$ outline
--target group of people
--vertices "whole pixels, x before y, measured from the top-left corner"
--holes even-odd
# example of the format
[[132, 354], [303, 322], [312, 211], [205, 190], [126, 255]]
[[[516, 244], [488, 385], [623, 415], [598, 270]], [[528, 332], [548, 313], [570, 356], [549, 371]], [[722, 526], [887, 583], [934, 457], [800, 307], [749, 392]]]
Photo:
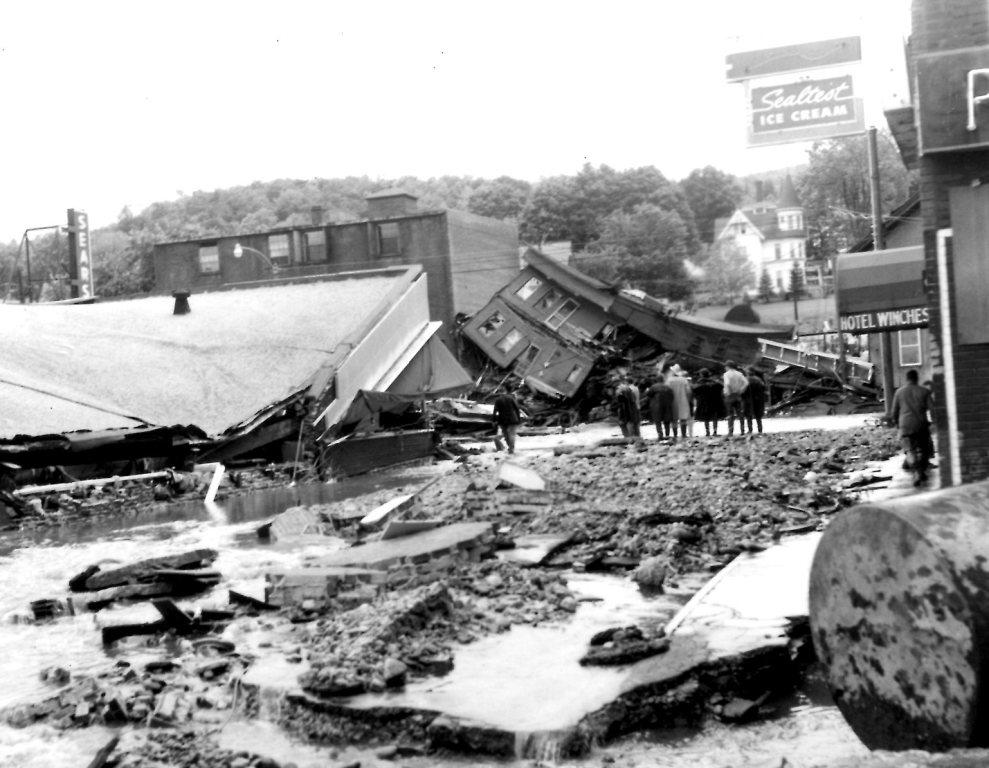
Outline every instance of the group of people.
[[735, 362], [728, 360], [723, 377], [717, 378], [707, 367], [700, 370], [696, 381], [692, 382], [678, 364], [665, 368], [645, 391], [644, 396], [636, 383], [626, 376], [614, 390], [614, 411], [623, 434], [627, 437], [641, 437], [642, 401], [647, 407], [650, 421], [655, 425], [659, 439], [687, 437], [693, 421], [703, 422], [706, 436], [718, 435], [719, 421], [727, 420], [727, 435], [734, 435], [736, 420], [740, 434], [762, 432], [765, 411], [766, 383], [760, 372], [751, 367], [743, 372]]

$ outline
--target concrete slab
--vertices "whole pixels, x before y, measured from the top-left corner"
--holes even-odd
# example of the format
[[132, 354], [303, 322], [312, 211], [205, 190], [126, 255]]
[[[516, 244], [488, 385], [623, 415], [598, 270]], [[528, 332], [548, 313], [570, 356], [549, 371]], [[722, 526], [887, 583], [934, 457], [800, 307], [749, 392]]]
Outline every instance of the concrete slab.
[[454, 555], [467, 550], [488, 548], [493, 537], [493, 526], [489, 523], [458, 523], [395, 539], [381, 540], [338, 551], [314, 560], [313, 566], [345, 566], [375, 569], [389, 569], [405, 563], [416, 563], [421, 557], [423, 561], [448, 554]]
[[360, 524], [364, 526], [370, 526], [379, 525], [386, 521], [395, 515], [409, 508], [413, 503], [415, 496], [407, 494], [398, 496], [380, 505], [366, 515], [360, 520]]
[[314, 567], [285, 570], [272, 571], [265, 574], [265, 602], [276, 607], [300, 604], [306, 600], [324, 601], [336, 596], [341, 592], [367, 585], [377, 586], [385, 582], [384, 574], [375, 570], [345, 567]]
[[562, 534], [536, 534], [519, 537], [514, 540], [515, 545], [513, 549], [502, 550], [498, 552], [498, 559], [524, 566], [537, 566], [543, 563], [548, 559], [561, 547], [569, 542], [573, 537], [573, 533], [566, 533]]
[[499, 466], [498, 473], [498, 478], [501, 482], [516, 486], [523, 489], [533, 491], [542, 491], [546, 489], [546, 481], [535, 471], [517, 464], [506, 461]]

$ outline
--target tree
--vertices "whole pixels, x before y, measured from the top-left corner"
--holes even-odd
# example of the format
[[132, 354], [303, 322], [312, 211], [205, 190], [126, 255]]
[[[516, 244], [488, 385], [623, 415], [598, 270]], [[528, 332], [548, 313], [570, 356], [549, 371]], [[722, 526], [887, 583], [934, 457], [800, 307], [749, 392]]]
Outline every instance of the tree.
[[482, 182], [472, 193], [468, 202], [468, 210], [479, 215], [505, 220], [518, 221], [532, 190], [532, 183], [507, 176], [502, 176], [490, 181]]
[[696, 169], [680, 182], [679, 186], [694, 216], [699, 236], [702, 242], [711, 243], [715, 240], [714, 223], [717, 218], [730, 216], [739, 206], [743, 198], [744, 190], [736, 177], [710, 166], [700, 169]]
[[655, 168], [650, 166], [618, 172], [605, 165], [596, 168], [586, 163], [575, 177], [560, 176], [547, 179], [536, 185], [522, 214], [521, 235], [532, 243], [548, 239], [566, 239], [571, 241], [575, 251], [582, 251], [601, 236], [605, 220], [615, 212], [631, 213], [638, 206], [648, 204], [676, 214], [684, 226], [685, 244], [690, 254], [697, 250], [698, 241], [693, 214], [687, 201], [680, 189]]
[[805, 283], [803, 271], [799, 264], [795, 263], [790, 269], [789, 291], [790, 297], [796, 300], [802, 297], [805, 293]]
[[688, 251], [689, 230], [677, 213], [663, 209], [653, 204], [644, 203], [637, 206], [629, 213], [616, 211], [604, 220], [600, 238], [590, 245], [585, 255], [578, 259], [578, 267], [593, 277], [619, 283], [625, 287], [640, 289], [651, 295], [676, 300], [690, 297], [693, 287], [684, 264]]
[[[805, 221], [808, 232], [808, 256], [817, 259], [828, 257], [847, 248], [871, 232], [872, 225], [868, 149], [868, 136], [859, 135], [815, 143], [809, 154], [809, 167], [796, 183], [805, 212]], [[905, 169], [894, 142], [886, 131], [877, 136], [880, 182], [881, 208], [885, 213], [904, 201], [916, 184], [916, 178]]]
[[717, 296], [726, 296], [729, 304], [733, 303], [736, 295], [743, 296], [746, 288], [754, 283], [754, 270], [744, 250], [732, 241], [720, 241], [711, 247], [704, 265], [705, 276], [701, 283], [702, 288]]
[[773, 293], [773, 287], [771, 279], [767, 269], [763, 268], [763, 269], [760, 275], [758, 287], [758, 296], [763, 302], [767, 303], [771, 300]]

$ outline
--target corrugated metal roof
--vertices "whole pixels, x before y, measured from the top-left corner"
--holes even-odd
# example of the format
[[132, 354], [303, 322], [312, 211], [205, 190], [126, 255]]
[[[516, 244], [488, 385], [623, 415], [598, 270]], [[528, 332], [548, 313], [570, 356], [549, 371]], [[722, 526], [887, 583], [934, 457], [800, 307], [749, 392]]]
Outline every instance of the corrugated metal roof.
[[90, 305], [0, 305], [0, 438], [78, 430], [134, 426], [139, 420], [158, 425], [193, 424], [214, 435], [306, 386], [339, 345], [371, 319], [390, 290], [411, 279], [409, 270], [387, 273], [356, 273], [345, 279], [237, 289], [191, 295], [189, 315], [173, 315], [173, 298], [160, 296]]

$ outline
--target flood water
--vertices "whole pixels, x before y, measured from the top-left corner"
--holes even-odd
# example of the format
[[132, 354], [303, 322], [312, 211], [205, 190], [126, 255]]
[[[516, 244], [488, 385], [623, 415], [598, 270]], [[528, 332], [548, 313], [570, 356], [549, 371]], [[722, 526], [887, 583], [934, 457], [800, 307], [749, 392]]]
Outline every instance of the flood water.
[[[210, 507], [198, 502], [156, 507], [125, 519], [89, 521], [59, 529], [0, 538], [0, 614], [25, 610], [33, 599], [66, 597], [68, 579], [96, 562], [129, 562], [208, 546], [220, 551], [215, 566], [224, 576], [224, 583], [198, 604], [223, 607], [227, 588], [259, 583], [266, 570], [297, 565], [303, 557], [343, 545], [338, 539], [302, 548], [267, 543], [256, 536], [257, 522], [297, 504], [328, 503], [383, 489], [407, 493], [436, 476], [434, 471], [373, 476], [354, 481], [298, 487], [229, 498]], [[411, 685], [397, 696], [404, 703], [439, 709], [520, 730], [545, 730], [572, 724], [577, 713], [595, 708], [614, 696], [622, 676], [614, 670], [581, 667], [576, 663], [594, 632], [610, 626], [662, 624], [701, 586], [702, 580], [686, 580], [667, 595], [648, 597], [622, 577], [571, 573], [570, 586], [582, 599], [573, 622], [566, 626], [520, 627], [465, 647], [456, 656], [454, 670], [446, 677]], [[712, 727], [701, 733], [639, 734], [605, 750], [620, 764], [652, 764], [686, 766], [779, 765], [784, 755], [796, 766], [820, 756], [823, 743], [845, 743], [848, 755], [863, 754], [862, 748], [833, 707], [803, 695], [794, 699], [787, 717], [743, 728]], [[75, 674], [104, 671], [117, 657], [139, 664], [169, 654], [169, 648], [134, 639], [118, 644], [110, 658], [102, 647], [97, 623], [118, 614], [129, 621], [156, 617], [149, 605], [96, 615], [83, 613], [40, 625], [0, 623], [0, 641], [9, 653], [0, 654], [0, 707], [45, 697], [53, 691], [39, 680], [39, 671], [56, 664]], [[0, 725], [0, 765], [30, 768], [64, 768], [86, 765], [110, 734], [99, 728], [61, 733], [45, 725], [19, 730]], [[270, 724], [233, 722], [219, 736], [224, 747], [253, 750], [304, 768], [331, 765], [328, 749], [291, 743]], [[442, 761], [446, 766], [502, 764], [495, 761], [450, 758]], [[433, 758], [403, 760], [411, 768], [438, 764]], [[374, 759], [363, 753], [363, 765], [376, 765]]]

